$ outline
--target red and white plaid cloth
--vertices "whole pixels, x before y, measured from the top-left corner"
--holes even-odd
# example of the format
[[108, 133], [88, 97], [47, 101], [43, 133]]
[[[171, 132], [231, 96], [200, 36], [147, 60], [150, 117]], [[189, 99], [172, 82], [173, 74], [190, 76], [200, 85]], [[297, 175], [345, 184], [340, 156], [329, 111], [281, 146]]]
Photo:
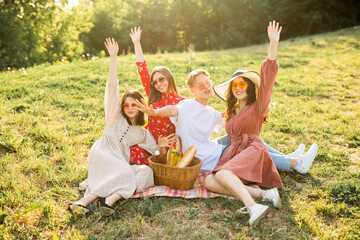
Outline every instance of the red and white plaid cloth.
[[[144, 196], [150, 197], [155, 196], [177, 197], [188, 198], [210, 198], [221, 197], [231, 199], [237, 199], [234, 197], [220, 194], [208, 191], [205, 187], [204, 183], [206, 176], [212, 172], [200, 172], [194, 184], [194, 188], [189, 190], [180, 190], [174, 189], [164, 186], [155, 186], [148, 189], [144, 192], [134, 194], [131, 198], [140, 198]], [[81, 183], [80, 182], [79, 189], [81, 190], [85, 190], [88, 184], [87, 179]], [[260, 188], [258, 185], [251, 185], [251, 187]]]
[[229, 196], [211, 192], [206, 189], [204, 185], [204, 181], [206, 176], [210, 174], [212, 172], [200, 172], [194, 184], [194, 188], [189, 190], [180, 190], [174, 189], [164, 186], [155, 186], [151, 188], [150, 188], [144, 192], [137, 193], [132, 196], [131, 198], [140, 198], [144, 196], [150, 197], [153, 196], [179, 197], [186, 198], [207, 198], [222, 197], [230, 199], [234, 199], [236, 198], [232, 197]]

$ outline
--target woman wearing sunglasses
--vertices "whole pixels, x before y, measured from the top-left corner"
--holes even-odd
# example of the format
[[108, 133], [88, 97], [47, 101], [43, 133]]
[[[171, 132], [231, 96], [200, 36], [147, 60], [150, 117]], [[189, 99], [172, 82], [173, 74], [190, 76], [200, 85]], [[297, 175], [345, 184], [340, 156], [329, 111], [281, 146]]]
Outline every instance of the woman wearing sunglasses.
[[105, 215], [111, 215], [114, 211], [113, 204], [121, 198], [129, 198], [136, 192], [141, 192], [154, 185], [152, 168], [144, 165], [130, 165], [129, 161], [130, 157], [130, 147], [136, 144], [153, 154], [157, 152], [166, 153], [165, 147], [169, 147], [172, 139], [172, 135], [165, 137], [159, 136], [158, 140], [159, 146], [149, 131], [141, 127], [145, 122], [144, 114], [137, 109], [136, 104], [136, 100], [140, 100], [144, 98], [137, 90], [133, 90], [125, 92], [120, 102], [119, 91], [119, 82], [117, 78], [116, 60], [118, 51], [118, 45], [113, 39], [107, 38], [105, 45], [110, 56], [110, 68], [109, 79], [106, 85], [105, 96], [105, 130], [103, 136], [95, 142], [89, 153], [88, 160], [88, 185], [84, 197], [77, 201], [69, 204], [68, 210], [73, 211], [77, 209], [85, 213], [89, 211], [88, 205], [99, 198], [101, 212]]
[[[150, 103], [155, 110], [170, 105], [176, 105], [185, 98], [178, 94], [173, 74], [171, 73], [169, 69], [163, 66], [155, 67], [150, 75], [147, 66], [140, 42], [142, 30], [139, 27], [131, 29], [130, 36], [133, 42], [135, 50], [135, 53], [139, 74]], [[272, 159], [279, 170], [290, 171], [293, 169], [304, 175], [309, 169], [311, 165], [311, 161], [302, 161], [298, 159], [304, 152], [305, 148], [304, 144], [300, 144], [297, 150], [288, 155], [284, 155], [264, 142], [270, 153]], [[169, 117], [149, 116], [149, 122], [147, 127], [156, 139], [161, 135], [166, 136], [175, 133], [175, 127]], [[148, 165], [147, 154], [144, 150], [137, 146], [134, 146], [131, 150], [131, 158], [134, 159], [136, 164], [144, 164]], [[220, 140], [225, 143], [230, 141], [226, 137]], [[201, 87], [204, 89], [205, 85]]]
[[[167, 67], [161, 66], [155, 67], [149, 75], [149, 73], [141, 45], [140, 41], [142, 29], [134, 27], [131, 31], [130, 36], [134, 44], [136, 58], [139, 74], [150, 104], [156, 109], [164, 107], [168, 105], [175, 105], [185, 98], [179, 95], [177, 91], [176, 85], [173, 74], [171, 72]], [[156, 140], [160, 136], [167, 136], [175, 133], [175, 127], [168, 117], [149, 116], [147, 128]], [[131, 158], [134, 159], [134, 163], [148, 165], [148, 153], [138, 146], [134, 146], [131, 150]]]
[[[273, 21], [269, 23], [267, 31], [270, 42], [268, 55], [266, 60], [261, 64], [260, 75], [256, 72], [250, 71], [239, 70], [234, 73], [229, 81], [215, 87], [214, 90], [219, 97], [226, 101], [226, 130], [231, 141], [231, 145], [220, 159], [213, 171], [205, 180], [206, 187], [211, 191], [234, 196], [243, 202], [245, 207], [236, 212], [250, 215], [249, 225], [254, 225], [260, 221], [266, 214], [268, 210], [267, 206], [255, 202], [253, 197], [259, 198], [263, 198], [263, 201], [271, 201], [275, 207], [279, 208], [281, 205], [281, 200], [277, 188], [282, 187], [282, 182], [278, 172], [270, 156], [269, 151], [259, 136], [262, 125], [266, 121], [269, 110], [269, 104], [278, 69], [278, 65], [276, 59], [277, 48], [280, 37], [281, 27], [278, 22]], [[273, 189], [267, 191], [253, 188], [246, 185], [255, 183], [260, 186]], [[315, 157], [317, 150], [317, 146], [313, 145], [311, 152], [312, 161]]]

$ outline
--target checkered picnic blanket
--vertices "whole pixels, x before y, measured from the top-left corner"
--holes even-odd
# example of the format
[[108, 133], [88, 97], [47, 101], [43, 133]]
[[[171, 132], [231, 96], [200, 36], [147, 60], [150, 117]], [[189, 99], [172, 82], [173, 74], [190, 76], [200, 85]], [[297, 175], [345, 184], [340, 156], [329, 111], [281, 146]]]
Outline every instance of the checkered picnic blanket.
[[[236, 199], [233, 197], [216, 193], [208, 191], [205, 187], [204, 183], [206, 176], [212, 172], [200, 172], [198, 175], [193, 188], [189, 190], [180, 190], [174, 189], [164, 186], [155, 186], [148, 189], [144, 192], [134, 194], [131, 198], [140, 198], [144, 196], [150, 197], [155, 196], [177, 197], [188, 198], [210, 198], [221, 197], [229, 199]], [[86, 178], [79, 186], [79, 190], [85, 190], [88, 185], [88, 181]], [[255, 188], [259, 188], [259, 185], [250, 185]]]
[[137, 193], [132, 196], [132, 198], [140, 198], [144, 196], [150, 197], [153, 196], [179, 197], [186, 198], [207, 198], [222, 197], [230, 199], [234, 199], [236, 198], [232, 197], [229, 196], [211, 192], [206, 189], [204, 185], [205, 177], [211, 173], [212, 172], [200, 172], [194, 184], [194, 188], [189, 190], [180, 190], [174, 189], [164, 186], [155, 186], [148, 189], [144, 192]]

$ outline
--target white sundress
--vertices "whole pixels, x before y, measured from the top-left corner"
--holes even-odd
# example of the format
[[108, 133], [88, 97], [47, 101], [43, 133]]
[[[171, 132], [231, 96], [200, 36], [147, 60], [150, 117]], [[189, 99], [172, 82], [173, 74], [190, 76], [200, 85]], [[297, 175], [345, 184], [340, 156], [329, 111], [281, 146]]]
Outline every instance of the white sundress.
[[100, 197], [107, 197], [113, 193], [117, 193], [126, 199], [130, 197], [136, 192], [141, 192], [154, 185], [153, 172], [151, 168], [145, 165], [129, 165], [130, 153], [130, 147], [134, 145], [138, 145], [152, 154], [158, 149], [158, 145], [149, 131], [139, 126], [133, 126], [129, 125], [126, 119], [122, 116], [121, 111], [119, 91], [119, 83], [118, 78], [111, 83], [111, 78], [107, 83], [105, 93], [105, 112], [106, 124], [104, 134], [101, 138], [97, 140], [90, 150], [88, 158], [88, 186], [85, 193], [85, 196], [90, 193]]

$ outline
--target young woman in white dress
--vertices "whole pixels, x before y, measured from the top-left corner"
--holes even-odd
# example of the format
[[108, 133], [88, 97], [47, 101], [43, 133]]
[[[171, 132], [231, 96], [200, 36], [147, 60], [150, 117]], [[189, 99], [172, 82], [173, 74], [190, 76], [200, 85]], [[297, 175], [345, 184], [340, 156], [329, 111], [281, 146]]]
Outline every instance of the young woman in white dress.
[[122, 198], [126, 199], [132, 196], [136, 192], [141, 192], [154, 185], [152, 169], [148, 166], [144, 165], [130, 165], [129, 161], [130, 157], [130, 146], [137, 145], [153, 154], [166, 153], [165, 148], [170, 146], [173, 135], [165, 137], [159, 136], [158, 145], [149, 131], [140, 126], [145, 124], [144, 114], [137, 109], [136, 104], [136, 100], [140, 100], [144, 97], [136, 90], [126, 91], [120, 102], [119, 91], [119, 81], [117, 78], [117, 65], [116, 60], [119, 47], [114, 39], [107, 38], [105, 44], [110, 56], [110, 68], [109, 79], [106, 85], [105, 96], [105, 130], [103, 136], [95, 142], [89, 153], [88, 160], [88, 185], [84, 197], [77, 201], [69, 204], [68, 209], [71, 211], [79, 210], [85, 213], [89, 211], [88, 205], [100, 198], [100, 208], [101, 212], [107, 215], [111, 214], [115, 211], [112, 207], [116, 201]]

